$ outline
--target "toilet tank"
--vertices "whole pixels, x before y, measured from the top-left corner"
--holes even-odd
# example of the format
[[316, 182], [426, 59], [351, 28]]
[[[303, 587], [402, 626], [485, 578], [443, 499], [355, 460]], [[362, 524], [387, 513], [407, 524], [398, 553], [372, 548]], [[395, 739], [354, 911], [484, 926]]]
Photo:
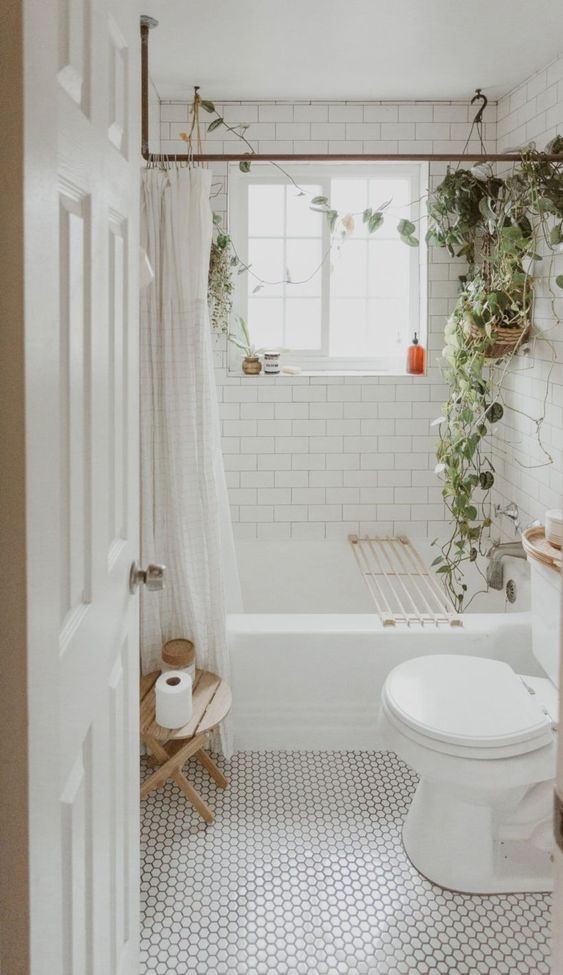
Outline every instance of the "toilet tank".
[[531, 572], [531, 604], [533, 653], [543, 670], [555, 685], [559, 687], [559, 676], [561, 645], [561, 572], [532, 558], [529, 559]]

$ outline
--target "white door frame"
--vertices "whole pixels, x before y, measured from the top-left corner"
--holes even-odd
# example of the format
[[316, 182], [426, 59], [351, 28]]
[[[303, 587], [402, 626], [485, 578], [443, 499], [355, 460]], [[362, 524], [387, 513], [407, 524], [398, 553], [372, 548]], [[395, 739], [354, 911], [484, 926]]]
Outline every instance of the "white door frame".
[[9, 744], [0, 767], [0, 789], [2, 816], [0, 835], [0, 860], [2, 876], [0, 887], [0, 968], [6, 975], [29, 971], [29, 921], [28, 832], [27, 683], [25, 442], [24, 329], [24, 206], [22, 177], [24, 162], [23, 3], [13, 2], [3, 8], [0, 36], [0, 63], [3, 69], [0, 81], [0, 114], [5, 152], [2, 182], [2, 218], [0, 222], [0, 265], [3, 269], [0, 296], [0, 440], [2, 446], [2, 462], [0, 466], [0, 555], [6, 570], [4, 582], [0, 589], [1, 630], [0, 733], [3, 741]]

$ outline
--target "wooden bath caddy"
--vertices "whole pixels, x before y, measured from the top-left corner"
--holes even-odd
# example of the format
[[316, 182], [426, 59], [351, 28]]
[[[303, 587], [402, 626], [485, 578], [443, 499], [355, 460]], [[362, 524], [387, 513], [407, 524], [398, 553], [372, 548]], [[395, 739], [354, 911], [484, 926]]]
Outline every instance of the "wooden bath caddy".
[[522, 543], [525, 550], [529, 556], [561, 572], [562, 558], [562, 554], [561, 550], [550, 544], [545, 537], [545, 530], [543, 526], [528, 528], [522, 534]]
[[171, 779], [179, 786], [201, 817], [208, 823], [213, 822], [214, 814], [182, 772], [183, 767], [189, 758], [194, 758], [204, 767], [219, 786], [224, 789], [229, 782], [203, 748], [208, 745], [213, 731], [229, 712], [232, 702], [231, 690], [226, 682], [211, 672], [197, 670], [193, 688], [193, 714], [191, 720], [184, 726], [178, 729], [165, 729], [156, 723], [154, 686], [161, 672], [156, 670], [142, 677], [140, 683], [140, 734], [143, 742], [151, 754], [150, 763], [160, 767], [141, 784], [141, 798]]

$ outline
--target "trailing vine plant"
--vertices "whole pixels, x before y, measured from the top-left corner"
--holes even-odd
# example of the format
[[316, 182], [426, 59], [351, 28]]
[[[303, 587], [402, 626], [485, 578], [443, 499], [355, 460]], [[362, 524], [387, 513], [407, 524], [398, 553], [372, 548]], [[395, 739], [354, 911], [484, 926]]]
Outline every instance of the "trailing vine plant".
[[234, 270], [239, 267], [241, 263], [235, 251], [229, 234], [219, 227], [220, 219], [218, 214], [213, 214], [214, 226], [219, 228], [217, 232], [212, 241], [211, 246], [208, 282], [208, 297], [210, 320], [213, 330], [219, 334], [228, 334], [230, 317], [232, 309], [234, 288], [233, 275]]
[[[211, 323], [216, 332], [228, 335], [233, 293], [233, 275], [247, 272], [257, 280], [253, 293], [260, 291], [264, 286], [277, 284], [298, 285], [310, 280], [319, 272], [335, 246], [340, 246], [344, 240], [354, 232], [356, 221], [360, 218], [370, 235], [376, 233], [384, 223], [387, 209], [392, 201], [385, 201], [375, 208], [367, 208], [359, 213], [341, 212], [334, 208], [327, 196], [312, 194], [299, 185], [292, 175], [273, 160], [270, 164], [280, 172], [297, 191], [297, 195], [308, 199], [308, 205], [311, 210], [325, 214], [330, 233], [330, 243], [320, 262], [303, 281], [293, 280], [290, 271], [286, 269], [283, 281], [267, 281], [256, 274], [252, 266], [241, 259], [230, 235], [220, 227], [220, 214], [214, 214], [214, 223], [217, 229], [211, 250], [208, 292]], [[246, 136], [247, 124], [231, 125], [220, 115], [212, 101], [201, 98], [196, 88], [191, 108], [192, 122], [190, 131], [180, 133], [180, 138], [187, 143], [189, 155], [193, 150], [194, 141], [201, 152], [200, 109], [214, 117], [207, 125], [207, 133], [213, 132], [221, 128], [238, 138], [248, 150], [248, 159], [239, 161], [239, 170], [244, 173], [249, 173], [256, 150]], [[415, 224], [410, 219], [402, 218], [397, 222], [397, 232], [400, 239], [409, 246], [418, 246]]]
[[[429, 201], [428, 242], [447, 249], [452, 256], [464, 256], [470, 265], [453, 313], [446, 324], [443, 371], [450, 391], [441, 416], [435, 423], [439, 426], [436, 472], [441, 476], [443, 498], [451, 517], [451, 532], [433, 563], [458, 611], [464, 608], [468, 589], [463, 570], [467, 563], [478, 563], [479, 556], [485, 555], [491, 521], [489, 499], [495, 481], [491, 437], [504, 412], [502, 385], [512, 358], [525, 347], [531, 331], [534, 293], [534, 266], [543, 259], [538, 252], [544, 246], [551, 255], [563, 240], [563, 163], [547, 161], [533, 146], [521, 152], [521, 162], [503, 179], [480, 167], [448, 173]], [[535, 421], [544, 464], [553, 460], [541, 441], [541, 418]], [[563, 139], [557, 138], [546, 148], [550, 154], [563, 150]], [[555, 278], [556, 286], [563, 287], [563, 275]]]

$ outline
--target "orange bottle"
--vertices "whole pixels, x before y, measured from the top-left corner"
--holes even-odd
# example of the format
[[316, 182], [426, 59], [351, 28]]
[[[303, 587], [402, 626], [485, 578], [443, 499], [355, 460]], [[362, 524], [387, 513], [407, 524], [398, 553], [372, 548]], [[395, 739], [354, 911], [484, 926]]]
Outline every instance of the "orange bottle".
[[407, 354], [406, 373], [414, 375], [422, 375], [425, 371], [425, 348], [419, 342], [416, 331], [412, 342], [408, 349]]

